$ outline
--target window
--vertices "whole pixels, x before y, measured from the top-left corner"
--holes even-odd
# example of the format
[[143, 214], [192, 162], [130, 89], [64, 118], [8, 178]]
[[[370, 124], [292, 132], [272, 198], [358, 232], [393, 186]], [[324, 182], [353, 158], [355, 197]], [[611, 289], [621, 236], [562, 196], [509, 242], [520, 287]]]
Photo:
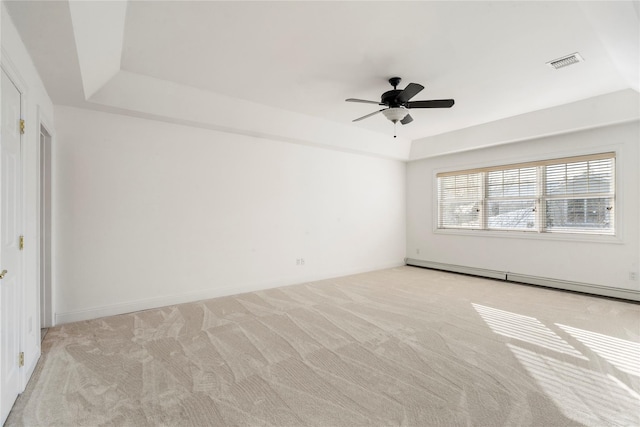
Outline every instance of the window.
[[537, 172], [535, 167], [526, 167], [486, 172], [488, 189], [486, 201], [487, 207], [487, 229], [512, 230], [533, 229], [535, 225]]
[[478, 228], [480, 224], [480, 207], [482, 200], [482, 196], [481, 173], [474, 173], [472, 174], [462, 174], [453, 176], [449, 176], [439, 179], [439, 185], [441, 185], [440, 210], [442, 214], [442, 219], [441, 223], [444, 228], [452, 227], [461, 228]]
[[612, 213], [614, 201], [613, 173], [614, 163], [614, 158], [601, 159], [572, 162], [547, 166], [544, 185], [544, 196], [546, 203], [546, 229], [550, 231], [581, 232], [600, 232], [604, 234], [613, 234], [613, 217]]
[[437, 174], [438, 192], [438, 229], [450, 229], [496, 230], [551, 233], [614, 234], [615, 174], [615, 153], [602, 154], [462, 171]]

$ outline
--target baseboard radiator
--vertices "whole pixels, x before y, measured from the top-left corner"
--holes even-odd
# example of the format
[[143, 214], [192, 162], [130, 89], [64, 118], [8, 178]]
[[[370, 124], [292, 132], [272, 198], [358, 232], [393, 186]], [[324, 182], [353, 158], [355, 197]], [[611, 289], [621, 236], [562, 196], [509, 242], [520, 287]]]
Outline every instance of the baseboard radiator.
[[485, 269], [449, 264], [406, 258], [404, 263], [407, 265], [464, 274], [501, 280], [517, 283], [521, 283], [584, 293], [602, 296], [611, 297], [640, 302], [640, 291], [623, 289], [597, 285], [533, 276], [501, 271]]

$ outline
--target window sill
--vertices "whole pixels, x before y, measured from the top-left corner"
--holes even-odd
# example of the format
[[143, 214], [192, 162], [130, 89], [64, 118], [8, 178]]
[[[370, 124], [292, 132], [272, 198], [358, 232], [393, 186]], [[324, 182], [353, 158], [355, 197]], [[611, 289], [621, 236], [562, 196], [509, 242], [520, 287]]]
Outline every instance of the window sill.
[[487, 230], [459, 229], [439, 229], [437, 228], [433, 230], [434, 234], [450, 235], [455, 236], [467, 236], [497, 238], [506, 238], [527, 239], [553, 241], [585, 242], [592, 243], [619, 244], [624, 244], [623, 240], [617, 235], [574, 234], [566, 233], [542, 233], [530, 231], [509, 231]]

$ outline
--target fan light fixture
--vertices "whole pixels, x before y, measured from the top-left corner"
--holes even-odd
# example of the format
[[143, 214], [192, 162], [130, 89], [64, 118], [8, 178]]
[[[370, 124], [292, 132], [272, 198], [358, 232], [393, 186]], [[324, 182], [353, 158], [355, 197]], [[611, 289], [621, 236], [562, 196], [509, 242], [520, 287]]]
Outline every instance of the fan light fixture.
[[392, 108], [389, 108], [382, 111], [382, 112], [386, 118], [394, 123], [394, 124], [399, 121], [405, 118], [409, 112], [406, 108], [402, 107], [396, 107]]

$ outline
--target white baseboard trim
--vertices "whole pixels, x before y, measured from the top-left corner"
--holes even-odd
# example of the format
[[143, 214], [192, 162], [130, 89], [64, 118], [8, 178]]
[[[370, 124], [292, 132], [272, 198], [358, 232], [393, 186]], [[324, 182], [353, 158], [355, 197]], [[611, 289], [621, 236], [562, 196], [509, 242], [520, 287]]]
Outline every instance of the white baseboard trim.
[[224, 287], [198, 291], [148, 298], [101, 306], [80, 310], [58, 313], [55, 316], [55, 324], [57, 325], [79, 321], [88, 320], [109, 316], [123, 314], [167, 306], [207, 299], [231, 295], [230, 294], [248, 292], [242, 287]]
[[454, 265], [407, 258], [405, 261], [407, 265], [466, 274], [503, 280], [511, 282], [528, 284], [558, 289], [567, 290], [596, 295], [616, 298], [640, 302], [640, 291], [570, 281], [506, 272]]
[[406, 263], [407, 265], [423, 267], [433, 269], [453, 272], [472, 275], [503, 280], [506, 280], [506, 272], [463, 266], [439, 263], [428, 261], [407, 258]]
[[587, 293], [597, 295], [617, 298], [636, 301], [640, 301], [640, 291], [624, 289], [576, 282], [531, 276], [513, 273], [507, 273], [507, 279], [508, 281], [535, 285]]
[[369, 268], [365, 268], [334, 272], [328, 275], [303, 277], [297, 279], [293, 282], [277, 281], [255, 283], [207, 289], [202, 290], [142, 299], [79, 310], [59, 313], [55, 313], [55, 325], [94, 319], [109, 316], [122, 314], [203, 300], [281, 287], [344, 276], [363, 273], [377, 270], [398, 267], [404, 265], [402, 261]]

